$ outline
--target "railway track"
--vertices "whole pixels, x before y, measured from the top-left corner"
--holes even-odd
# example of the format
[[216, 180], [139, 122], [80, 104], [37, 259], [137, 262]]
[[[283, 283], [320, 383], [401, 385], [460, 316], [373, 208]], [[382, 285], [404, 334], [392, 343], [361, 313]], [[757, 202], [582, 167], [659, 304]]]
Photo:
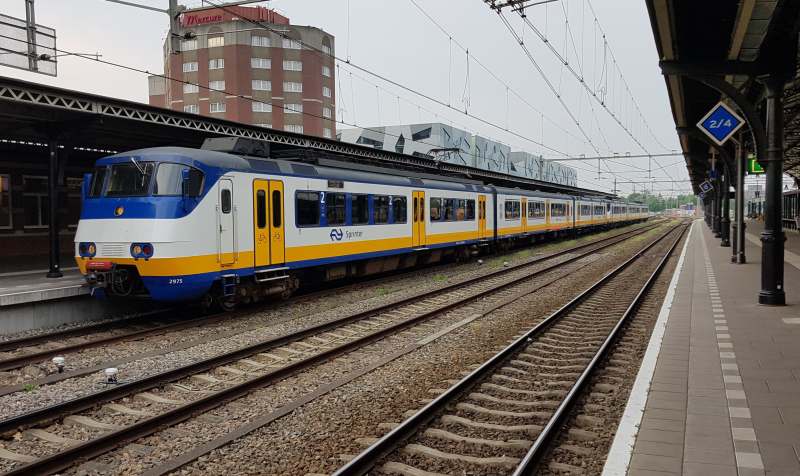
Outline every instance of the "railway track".
[[[400, 474], [408, 476], [453, 474], [490, 475], [506, 474], [532, 475], [559, 434], [566, 417], [601, 361], [645, 296], [685, 232], [686, 225], [678, 225], [644, 248], [463, 378], [418, 411], [411, 411], [405, 421], [392, 426], [391, 430], [338, 470], [333, 476], [373, 474]], [[572, 439], [592, 438], [589, 431], [574, 428], [569, 431]], [[594, 386], [596, 392], [611, 391], [612, 384]], [[561, 445], [560, 450], [570, 450], [569, 445]]]
[[[230, 322], [253, 310], [245, 309], [233, 313], [187, 318], [183, 317], [175, 318], [175, 310], [165, 310], [151, 315], [151, 320], [165, 319], [167, 323], [143, 322], [138, 318], [133, 322], [113, 322], [28, 337], [0, 343], [0, 355], [7, 354], [4, 358], [0, 357], [0, 396], [22, 391], [28, 386], [49, 385], [66, 379], [80, 377], [111, 367], [118, 367], [138, 358], [151, 357], [154, 352], [143, 352], [129, 353], [120, 358], [84, 363], [77, 359], [71, 359], [69, 355], [88, 349], [108, 346], [112, 344], [145, 339], [188, 329]], [[286, 306], [326, 296], [333, 293], [329, 290], [320, 290], [300, 296], [288, 303], [282, 303], [277, 306]], [[601, 243], [642, 230], [652, 229], [653, 223], [584, 244]], [[63, 373], [57, 372], [57, 368], [48, 360], [57, 356], [66, 357], [67, 364]], [[370, 285], [379, 286], [382, 282], [396, 280], [416, 271], [370, 281]], [[33, 380], [25, 377], [29, 368], [34, 365], [37, 375]], [[210, 338], [188, 341], [183, 338], [183, 343], [200, 345], [206, 340], [214, 340]], [[173, 347], [167, 347], [155, 350], [166, 352]], [[348, 285], [355, 289], [364, 283]], [[251, 330], [247, 328], [239, 332]]]
[[180, 422], [304, 370], [441, 316], [448, 312], [474, 304], [491, 307], [496, 300], [495, 308], [520, 292], [517, 288], [540, 276], [539, 289], [567, 276], [568, 272], [551, 278], [547, 273], [565, 269], [583, 259], [596, 259], [597, 252], [648, 232], [655, 227], [645, 227], [554, 253], [426, 293], [252, 345], [218, 356], [132, 382], [109, 386], [107, 390], [0, 421], [0, 434], [11, 435], [0, 452], [1, 470], [10, 470], [10, 474], [48, 473], [63, 470], [78, 461], [98, 456], [116, 447]]

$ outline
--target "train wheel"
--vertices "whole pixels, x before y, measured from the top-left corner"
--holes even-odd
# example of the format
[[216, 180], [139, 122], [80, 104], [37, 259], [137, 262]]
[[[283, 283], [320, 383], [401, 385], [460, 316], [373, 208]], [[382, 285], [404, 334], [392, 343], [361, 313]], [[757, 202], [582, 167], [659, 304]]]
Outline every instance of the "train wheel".
[[231, 312], [235, 310], [237, 306], [237, 302], [235, 298], [229, 298], [221, 298], [217, 300], [218, 307], [224, 312]]

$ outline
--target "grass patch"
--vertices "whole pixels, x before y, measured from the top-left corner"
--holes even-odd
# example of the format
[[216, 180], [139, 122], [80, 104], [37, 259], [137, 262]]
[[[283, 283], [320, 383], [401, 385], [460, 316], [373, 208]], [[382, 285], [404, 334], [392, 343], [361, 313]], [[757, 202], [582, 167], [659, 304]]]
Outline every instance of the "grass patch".
[[23, 390], [28, 393], [34, 392], [38, 390], [38, 385], [30, 383], [23, 385]]

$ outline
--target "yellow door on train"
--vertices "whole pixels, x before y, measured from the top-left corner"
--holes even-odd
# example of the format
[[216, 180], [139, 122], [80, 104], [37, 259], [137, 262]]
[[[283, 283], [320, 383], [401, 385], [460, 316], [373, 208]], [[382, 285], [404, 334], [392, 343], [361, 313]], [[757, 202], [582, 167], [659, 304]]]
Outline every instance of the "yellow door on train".
[[272, 180], [269, 183], [269, 192], [270, 196], [269, 200], [270, 212], [269, 221], [270, 235], [270, 257], [272, 265], [285, 263], [285, 231], [284, 223], [285, 219], [284, 212], [284, 185], [282, 181]]
[[478, 211], [479, 233], [479, 238], [483, 238], [487, 237], [486, 228], [487, 219], [486, 214], [486, 195], [478, 195]]
[[521, 222], [521, 232], [526, 232], [527, 230], [527, 199], [522, 197], [521, 202], [521, 208], [520, 212]]
[[270, 233], [268, 219], [268, 208], [269, 180], [254, 180], [253, 185], [253, 205], [254, 215], [253, 219], [254, 227], [254, 266], [258, 267], [270, 265]]
[[412, 247], [422, 247], [426, 246], [425, 208], [425, 193], [422, 191], [413, 191], [412, 194], [413, 209], [412, 232]]

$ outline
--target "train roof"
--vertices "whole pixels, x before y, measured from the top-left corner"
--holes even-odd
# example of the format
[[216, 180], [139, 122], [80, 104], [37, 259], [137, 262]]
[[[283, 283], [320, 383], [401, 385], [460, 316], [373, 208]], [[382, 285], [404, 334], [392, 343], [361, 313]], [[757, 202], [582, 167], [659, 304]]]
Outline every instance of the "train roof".
[[98, 160], [98, 165], [118, 163], [129, 161], [132, 156], [141, 161], [164, 161], [181, 163], [199, 168], [205, 172], [221, 175], [228, 171], [237, 171], [333, 180], [350, 181], [412, 187], [416, 186], [458, 191], [473, 191], [490, 193], [492, 188], [475, 181], [435, 177], [428, 174], [417, 174], [385, 168], [371, 167], [367, 170], [357, 170], [344, 164], [340, 167], [333, 161], [326, 161], [327, 166], [304, 163], [287, 160], [244, 156], [208, 150], [177, 147], [157, 147], [124, 152]]

